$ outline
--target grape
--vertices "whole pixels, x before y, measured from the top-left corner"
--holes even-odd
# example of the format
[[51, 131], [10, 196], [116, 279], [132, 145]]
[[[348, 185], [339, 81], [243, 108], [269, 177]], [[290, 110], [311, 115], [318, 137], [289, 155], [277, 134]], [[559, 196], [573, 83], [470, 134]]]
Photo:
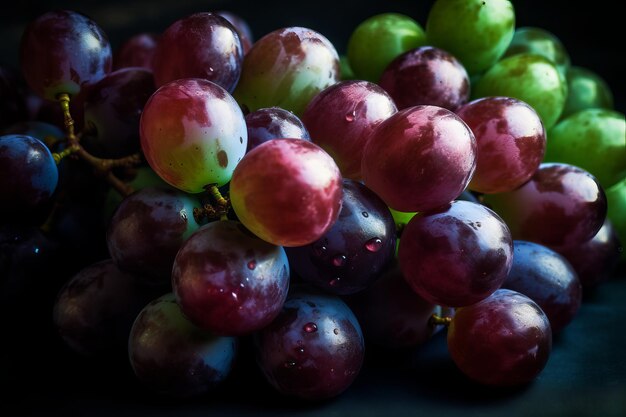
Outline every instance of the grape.
[[268, 326], [256, 334], [255, 341], [258, 363], [266, 378], [280, 393], [310, 400], [320, 400], [336, 396], [347, 389], [356, 378], [362, 366], [364, 355], [364, 339], [357, 319], [347, 305], [337, 297], [301, 288], [291, 293], [278, 317]]
[[23, 32], [20, 47], [20, 57], [22, 72], [30, 88], [43, 97], [49, 100], [56, 100], [59, 94], [64, 93], [75, 96], [85, 84], [96, 82], [111, 70], [112, 60], [111, 46], [105, 33], [96, 23], [87, 17], [74, 11], [60, 10], [45, 13], [30, 23]]
[[167, 28], [160, 38], [155, 51], [152, 64], [156, 85], [160, 87], [172, 81], [183, 78], [202, 78], [218, 84], [230, 93], [234, 90], [241, 74], [243, 54], [242, 45], [236, 30], [228, 21], [221, 16], [211, 13], [196, 13], [175, 22]]
[[565, 118], [575, 112], [589, 108], [596, 108], [613, 109], [613, 95], [611, 90], [606, 81], [593, 71], [583, 67], [571, 66], [567, 72], [567, 77], [568, 93], [564, 108], [560, 118]]
[[57, 186], [58, 180], [58, 171], [50, 150], [39, 140], [29, 136], [21, 135], [5, 135], [0, 137], [0, 213], [4, 215], [21, 214], [25, 211], [30, 212], [47, 203], [51, 198]]
[[513, 256], [513, 245], [508, 227], [493, 211], [479, 204], [463, 201], [456, 201], [437, 210], [415, 215], [405, 227], [399, 246], [398, 259], [405, 278], [411, 287], [424, 299], [434, 304], [455, 307], [470, 305], [487, 297], [500, 287], [510, 270]]
[[375, 127], [397, 111], [395, 104], [389, 95], [376, 84], [361, 80], [339, 82], [325, 89], [312, 99], [302, 115], [302, 119], [310, 133], [314, 142], [330, 154], [338, 165], [344, 177], [355, 179], [361, 179], [361, 163], [363, 150]]
[[352, 33], [349, 39], [347, 49], [347, 58], [356, 78], [377, 83], [384, 70], [391, 61], [402, 53], [426, 44], [426, 37], [423, 29], [420, 24], [410, 17], [399, 13], [384, 13], [370, 17], [359, 24]]
[[301, 27], [288, 27], [273, 31], [255, 42], [251, 50], [245, 56], [241, 78], [233, 95], [241, 105], [251, 111], [267, 107], [277, 106], [293, 112], [299, 117], [308, 103], [316, 94], [337, 81], [339, 77], [339, 60], [337, 52], [328, 39], [316, 31]]
[[152, 33], [139, 33], [126, 40], [116, 52], [113, 57], [113, 65], [115, 70], [131, 67], [139, 67], [152, 70], [152, 65], [153, 59], [160, 36]]
[[245, 155], [235, 170], [230, 186], [230, 194], [234, 211], [241, 222], [256, 235], [269, 242], [283, 246], [301, 246], [309, 244], [317, 240], [329, 230], [337, 219], [341, 208], [342, 178], [337, 166], [331, 157], [315, 144], [301, 139], [276, 139], [261, 144]]
[[441, 314], [441, 307], [428, 302], [415, 293], [409, 286], [403, 276], [397, 264], [393, 264], [375, 282], [363, 291], [348, 298], [347, 302], [354, 312], [362, 328], [366, 342], [392, 349], [415, 347], [426, 343], [438, 329], [430, 324], [432, 314]]
[[128, 348], [131, 365], [138, 379], [157, 392], [178, 397], [189, 397], [207, 393], [213, 389], [227, 377], [231, 370], [238, 346], [237, 339], [232, 337], [218, 336], [198, 328], [187, 320], [176, 303], [174, 295], [169, 293], [151, 302], [139, 313], [131, 329]]
[[608, 280], [614, 271], [619, 261], [621, 251], [623, 251], [622, 244], [610, 220], [606, 219], [603, 225], [595, 236], [588, 241], [560, 252], [571, 264], [578, 276], [582, 285], [586, 290], [595, 287]]
[[38, 121], [24, 121], [12, 125], [4, 130], [4, 134], [13, 134], [29, 136], [39, 140], [43, 143], [50, 147], [64, 140], [65, 138], [65, 133], [56, 126], [49, 123]]
[[232, 12], [228, 11], [217, 11], [216, 14], [226, 19], [235, 28], [237, 33], [239, 36], [242, 46], [242, 50], [244, 55], [251, 49], [253, 42], [253, 37], [251, 29], [248, 23], [240, 16]]
[[543, 163], [529, 181], [514, 191], [484, 196], [484, 202], [495, 210], [507, 223], [514, 239], [529, 241], [542, 244], [556, 250], [580, 244], [592, 238], [600, 228], [605, 218], [607, 207], [604, 191], [593, 176], [583, 169], [568, 164], [552, 163]]
[[140, 119], [140, 132], [141, 146], [146, 159], [154, 171], [171, 185], [189, 193], [201, 193], [207, 185], [214, 184], [220, 186], [228, 182], [237, 163], [244, 156], [247, 143], [247, 133], [244, 116], [234, 99], [223, 88], [207, 80], [195, 79], [180, 79], [162, 86], [148, 99]]
[[68, 281], [59, 292], [54, 306], [53, 317], [55, 326], [65, 343], [76, 352], [89, 356], [101, 356], [107, 353], [126, 352], [130, 330], [134, 320], [143, 307], [153, 298], [151, 293], [138, 286], [134, 276], [120, 270], [111, 258], [91, 265], [81, 270]]
[[176, 255], [182, 244], [199, 226], [193, 216], [193, 208], [199, 204], [197, 200], [177, 190], [169, 188], [148, 187], [134, 193], [123, 200], [110, 221], [106, 235], [109, 252], [111, 256], [122, 270], [134, 273], [143, 282], [158, 284], [166, 284], [170, 282], [172, 269]]
[[356, 77], [351, 67], [347, 56], [345, 55], [340, 55], [340, 80], [344, 81], [356, 79]]
[[445, 205], [458, 197], [468, 184], [475, 169], [476, 141], [472, 132], [462, 120], [450, 111], [436, 106], [425, 105], [408, 108], [393, 115], [381, 123], [373, 133], [364, 150], [361, 170], [366, 185], [380, 196], [388, 206], [396, 210], [405, 212], [426, 211]]
[[550, 32], [544, 29], [535, 27], [521, 27], [516, 29], [510, 44], [503, 57], [511, 56], [522, 53], [529, 53], [543, 56], [554, 63], [563, 76], [567, 75], [570, 65], [570, 58], [568, 53], [560, 39]]
[[476, 170], [469, 185], [470, 189], [483, 193], [495, 193], [513, 190], [529, 180], [537, 169], [543, 158], [546, 145], [546, 133], [540, 118], [532, 107], [517, 99], [506, 97], [489, 97], [475, 100], [459, 108], [456, 113], [470, 128], [475, 136], [477, 144], [477, 155]]
[[194, 324], [219, 334], [232, 335], [241, 335], [256, 331], [267, 325], [278, 315], [287, 295], [289, 284], [289, 265], [283, 249], [263, 241], [252, 235], [240, 223], [224, 220], [207, 224], [185, 241], [177, 254], [172, 272], [172, 285], [178, 302], [184, 314]]
[[245, 119], [247, 127], [248, 139], [247, 152], [259, 145], [271, 139], [284, 138], [296, 138], [310, 140], [310, 136], [308, 131], [302, 121], [294, 114], [278, 107], [267, 108], [259, 109], [246, 115]]
[[310, 245], [286, 249], [292, 269], [304, 280], [333, 294], [351, 294], [365, 289], [377, 278], [385, 266], [393, 259], [395, 244], [395, 225], [388, 209], [379, 197], [361, 183], [351, 180], [344, 179], [341, 211], [336, 222], [323, 236]]
[[506, 50], [513, 38], [515, 22], [515, 13], [512, 3], [508, 0], [495, 0], [491, 1], [475, 0], [437, 0], [430, 9], [426, 25], [427, 43], [448, 51], [461, 61], [470, 75], [479, 74], [496, 63]]
[[154, 79], [151, 71], [138, 68], [125, 68], [110, 73], [89, 88], [85, 98], [85, 104], [84, 117], [87, 133], [83, 141], [85, 148], [96, 156], [107, 158], [120, 158], [140, 151], [139, 132], [139, 122], [142, 111], [148, 99], [155, 91]]
[[523, 101], [532, 106], [542, 119], [545, 129], [549, 130], [557, 121], [562, 113], [567, 95], [567, 84], [564, 77], [553, 63], [543, 56], [533, 54], [523, 53], [504, 58], [490, 68], [476, 83], [473, 90], [473, 98], [492, 96], [504, 96], [516, 98]]
[[[606, 191], [606, 196], [608, 204], [607, 216], [612, 223], [620, 240], [626, 243], [626, 216], [623, 215], [626, 213], [626, 177]], [[622, 250], [621, 260], [626, 260], [626, 250]]]
[[516, 240], [514, 246], [513, 264], [510, 272], [501, 287], [516, 291], [527, 296], [539, 305], [549, 319], [552, 331], [556, 333], [560, 331], [573, 320], [581, 305], [582, 297], [582, 287], [578, 275], [567, 259], [547, 247], [536, 243]]
[[623, 114], [612, 110], [598, 109], [586, 109], [571, 115], [561, 121], [550, 130], [548, 144], [545, 161], [558, 161], [578, 166], [593, 174], [604, 188], [610, 187], [626, 176], [626, 122]]
[[465, 69], [455, 57], [442, 49], [427, 46], [423, 46], [406, 52], [394, 59], [385, 69], [381, 76], [379, 84], [393, 99], [399, 109], [420, 105], [434, 105], [446, 108], [453, 111], [468, 101], [470, 93], [470, 84], [469, 77]]
[[532, 381], [541, 371], [547, 363], [552, 347], [552, 334], [548, 318], [538, 305], [526, 296], [507, 289], [500, 289], [488, 298], [470, 306], [457, 309], [448, 331], [448, 348], [453, 360], [462, 372], [473, 380], [483, 384], [501, 386], [520, 385]]

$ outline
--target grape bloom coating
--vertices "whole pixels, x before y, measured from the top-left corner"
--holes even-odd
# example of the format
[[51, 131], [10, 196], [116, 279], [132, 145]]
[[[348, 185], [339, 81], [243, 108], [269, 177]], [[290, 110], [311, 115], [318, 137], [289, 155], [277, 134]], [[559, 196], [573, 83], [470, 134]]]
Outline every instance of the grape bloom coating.
[[173, 186], [189, 193], [201, 193], [207, 185], [215, 184], [221, 186], [230, 181], [234, 168], [245, 153], [247, 144], [247, 130], [244, 117], [237, 103], [228, 92], [216, 84], [203, 79], [179, 79], [162, 86], [151, 96], [144, 108], [140, 123], [140, 135], [143, 152], [149, 164], [160, 177]]

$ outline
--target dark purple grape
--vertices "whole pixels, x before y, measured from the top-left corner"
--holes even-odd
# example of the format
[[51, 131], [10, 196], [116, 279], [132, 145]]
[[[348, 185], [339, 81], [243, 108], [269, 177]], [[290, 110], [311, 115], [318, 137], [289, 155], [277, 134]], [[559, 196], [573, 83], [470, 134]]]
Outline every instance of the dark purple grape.
[[177, 299], [184, 314], [196, 325], [219, 334], [240, 335], [259, 330], [271, 322], [278, 314], [287, 296], [289, 285], [289, 265], [283, 248], [266, 242], [253, 235], [238, 222], [224, 220], [206, 224], [184, 242], [175, 259], [172, 275], [172, 285]]
[[193, 197], [172, 188], [158, 187], [146, 187], [127, 197], [121, 202], [109, 224], [107, 232], [107, 243], [110, 255], [122, 270], [134, 273], [139, 279], [150, 283], [165, 284], [170, 282], [175, 257], [183, 242], [200, 227], [193, 217], [193, 208], [200, 204]]
[[579, 167], [561, 163], [543, 163], [529, 181], [520, 187], [512, 191], [484, 196], [484, 202], [495, 210], [507, 223], [514, 239], [536, 242], [557, 250], [578, 245], [591, 239], [602, 226], [607, 212], [607, 203], [605, 193], [594, 176]]
[[588, 241], [570, 248], [559, 251], [571, 264], [578, 276], [583, 287], [588, 288], [594, 287], [608, 280], [611, 276], [619, 261], [621, 251], [623, 251], [622, 244], [610, 220], [607, 218], [603, 225], [595, 236]]
[[60, 10], [45, 13], [30, 23], [23, 33], [20, 48], [20, 57], [22, 72], [30, 88], [43, 97], [49, 100], [56, 100], [59, 94], [66, 93], [72, 96], [77, 94], [85, 84], [96, 82], [111, 70], [112, 60], [111, 46], [105, 33], [95, 22], [83, 15], [74, 11]]
[[65, 343], [76, 352], [89, 356], [95, 356], [111, 353], [126, 352], [130, 330], [137, 315], [146, 304], [154, 298], [154, 294], [138, 286], [134, 276], [119, 269], [111, 258], [91, 265], [81, 270], [68, 281], [59, 292], [54, 308], [53, 315], [54, 324]]
[[550, 320], [552, 331], [556, 333], [562, 330], [566, 325], [570, 323], [580, 308], [582, 299], [582, 287], [578, 276], [570, 263], [562, 256], [550, 249], [537, 243], [515, 240], [514, 245], [513, 265], [509, 274], [501, 287], [516, 291], [529, 297], [540, 306]]
[[542, 371], [548, 360], [552, 346], [552, 333], [548, 318], [538, 305], [526, 296], [508, 289], [499, 289], [489, 297], [475, 304], [457, 309], [447, 333], [448, 348], [452, 358], [461, 371], [471, 379], [483, 384], [499, 386], [519, 385], [530, 382]]
[[211, 13], [196, 13], [176, 21], [167, 28], [160, 38], [153, 60], [153, 70], [157, 87], [181, 78], [200, 78], [212, 81], [232, 93], [239, 79], [242, 70], [243, 54], [241, 41], [234, 27], [224, 17]]
[[131, 37], [124, 42], [119, 49], [114, 53], [113, 60], [113, 65], [115, 70], [131, 67], [139, 67], [152, 70], [152, 62], [160, 36], [152, 33], [141, 33]]
[[0, 137], [0, 214], [4, 215], [21, 214], [25, 211], [30, 212], [49, 202], [56, 189], [58, 181], [58, 169], [50, 151], [43, 142], [30, 136], [22, 135], [6, 135]]
[[17, 122], [28, 120], [28, 109], [26, 99], [19, 86], [20, 80], [19, 74], [12, 68], [4, 65], [0, 65], [0, 131], [5, 128]]
[[247, 152], [259, 145], [269, 140], [280, 138], [293, 138], [310, 140], [310, 135], [303, 123], [296, 115], [291, 112], [278, 107], [271, 107], [259, 109], [248, 114], [245, 117], [248, 135]]
[[386, 67], [378, 83], [393, 99], [399, 110], [413, 106], [422, 105], [434, 105], [453, 111], [468, 101], [470, 94], [470, 85], [468, 73], [460, 62], [452, 55], [444, 50], [430, 46], [425, 46], [410, 50], [397, 57]]
[[207, 393], [224, 380], [230, 372], [235, 357], [238, 344], [236, 339], [232, 337], [217, 336], [196, 327], [186, 318], [177, 304], [174, 295], [170, 293], [151, 302], [139, 313], [132, 327], [128, 346], [130, 362], [137, 378], [156, 392], [178, 397], [189, 397]]
[[241, 41], [244, 55], [250, 50], [254, 41], [252, 31], [248, 23], [240, 16], [232, 12], [223, 10], [215, 12], [215, 13], [226, 19], [230, 23], [231, 23], [236, 30], [238, 34]]
[[404, 278], [397, 263], [389, 268], [371, 285], [363, 291], [348, 298], [347, 302], [355, 314], [362, 328], [366, 342], [393, 349], [415, 347], [423, 344], [433, 336], [438, 326], [431, 326], [430, 321], [432, 314], [442, 315], [442, 308], [426, 301], [413, 291]]
[[347, 305], [339, 297], [302, 289], [298, 289], [290, 295], [278, 317], [269, 325], [256, 334], [255, 342], [258, 363], [269, 383], [282, 394], [313, 400], [320, 400], [336, 396], [348, 388], [356, 378], [362, 366], [364, 355], [364, 340], [358, 321]]
[[87, 134], [83, 140], [85, 148], [96, 156], [106, 158], [120, 158], [140, 151], [139, 128], [139, 123], [142, 111], [147, 101], [155, 90], [154, 79], [151, 71], [139, 68], [125, 68], [108, 74], [94, 85], [89, 88], [84, 100], [84, 121]]
[[291, 267], [303, 280], [334, 294], [351, 294], [363, 290], [377, 278], [384, 268], [394, 258], [395, 244], [395, 224], [389, 209], [379, 197], [365, 186], [356, 181], [343, 179], [342, 207], [337, 220], [329, 230], [316, 241], [305, 246], [286, 248]]
[[391, 97], [384, 90], [374, 83], [363, 81], [352, 80], [337, 83], [323, 90], [312, 99], [307, 106], [302, 116], [303, 121], [311, 135], [313, 142], [320, 146], [333, 157], [340, 169], [343, 176], [357, 180], [361, 179], [361, 162], [364, 148], [376, 126], [398, 111]]
[[404, 228], [399, 246], [398, 257], [403, 274], [410, 286], [423, 298], [431, 303], [454, 307], [466, 306], [477, 302], [487, 297], [500, 287], [509, 272], [513, 259], [513, 246], [509, 229], [502, 219], [491, 210], [479, 204], [465, 201], [455, 201], [449, 205], [430, 212], [416, 214]]

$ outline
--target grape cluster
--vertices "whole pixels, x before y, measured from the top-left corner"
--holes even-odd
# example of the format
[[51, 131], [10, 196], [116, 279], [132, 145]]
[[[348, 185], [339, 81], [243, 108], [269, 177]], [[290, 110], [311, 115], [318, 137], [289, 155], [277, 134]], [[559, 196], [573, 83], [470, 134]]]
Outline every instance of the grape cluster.
[[91, 18], [70, 10], [48, 12], [31, 22], [22, 35], [20, 74], [0, 67], [2, 130], [0, 138], [0, 218], [0, 260], [2, 313], [10, 312], [32, 292], [42, 271], [54, 267], [64, 280], [46, 283], [55, 296], [42, 301], [35, 321], [53, 317], [56, 332], [71, 350], [88, 357], [125, 356], [139, 381], [156, 392], [176, 397], [199, 396], [216, 388], [230, 375], [240, 355], [253, 354], [261, 372], [278, 393], [316, 401], [340, 395], [358, 376], [370, 344], [389, 351], [419, 348], [446, 326], [449, 354], [459, 370], [474, 382], [491, 386], [523, 385], [535, 379], [549, 360], [553, 338], [576, 317], [584, 292], [608, 280], [619, 260], [626, 235], [626, 144], [624, 115], [613, 110], [610, 86], [591, 70], [572, 66], [564, 44], [546, 29], [515, 26], [515, 9], [509, 0], [436, 0], [423, 27], [410, 17], [393, 12], [372, 16], [354, 28], [343, 57], [323, 34], [302, 26], [279, 28], [254, 41], [248, 23], [230, 11], [198, 12], [173, 22], [162, 34], [138, 33], [113, 52], [105, 32]]

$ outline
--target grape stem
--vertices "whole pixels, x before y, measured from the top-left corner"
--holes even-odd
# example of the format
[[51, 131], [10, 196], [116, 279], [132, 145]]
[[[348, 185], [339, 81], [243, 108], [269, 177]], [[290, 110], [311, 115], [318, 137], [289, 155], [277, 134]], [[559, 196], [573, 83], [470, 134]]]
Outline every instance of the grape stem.
[[123, 196], [128, 196], [134, 191], [132, 187], [120, 180], [112, 171], [113, 168], [123, 167], [128, 168], [138, 165], [141, 161], [141, 155], [137, 153], [116, 159], [105, 159], [94, 156], [83, 148], [79, 141], [79, 136], [75, 134], [74, 123], [69, 107], [70, 99], [69, 95], [65, 93], [60, 93], [57, 98], [63, 112], [64, 122], [68, 144], [67, 148], [58, 153], [51, 154], [58, 165], [64, 157], [75, 155], [92, 166], [97, 175], [106, 179], [112, 187], [118, 191]]
[[432, 314], [430, 318], [429, 323], [431, 326], [443, 325], [447, 327], [449, 326], [453, 318], [449, 317], [443, 317], [436, 314]]
[[200, 224], [205, 218], [209, 221], [218, 219], [223, 220], [227, 220], [227, 214], [230, 208], [230, 202], [228, 198], [223, 196], [219, 190], [216, 184], [210, 184], [204, 187], [210, 197], [216, 204], [215, 206], [209, 203], [204, 204], [202, 208], [194, 208], [193, 213], [195, 220]]

